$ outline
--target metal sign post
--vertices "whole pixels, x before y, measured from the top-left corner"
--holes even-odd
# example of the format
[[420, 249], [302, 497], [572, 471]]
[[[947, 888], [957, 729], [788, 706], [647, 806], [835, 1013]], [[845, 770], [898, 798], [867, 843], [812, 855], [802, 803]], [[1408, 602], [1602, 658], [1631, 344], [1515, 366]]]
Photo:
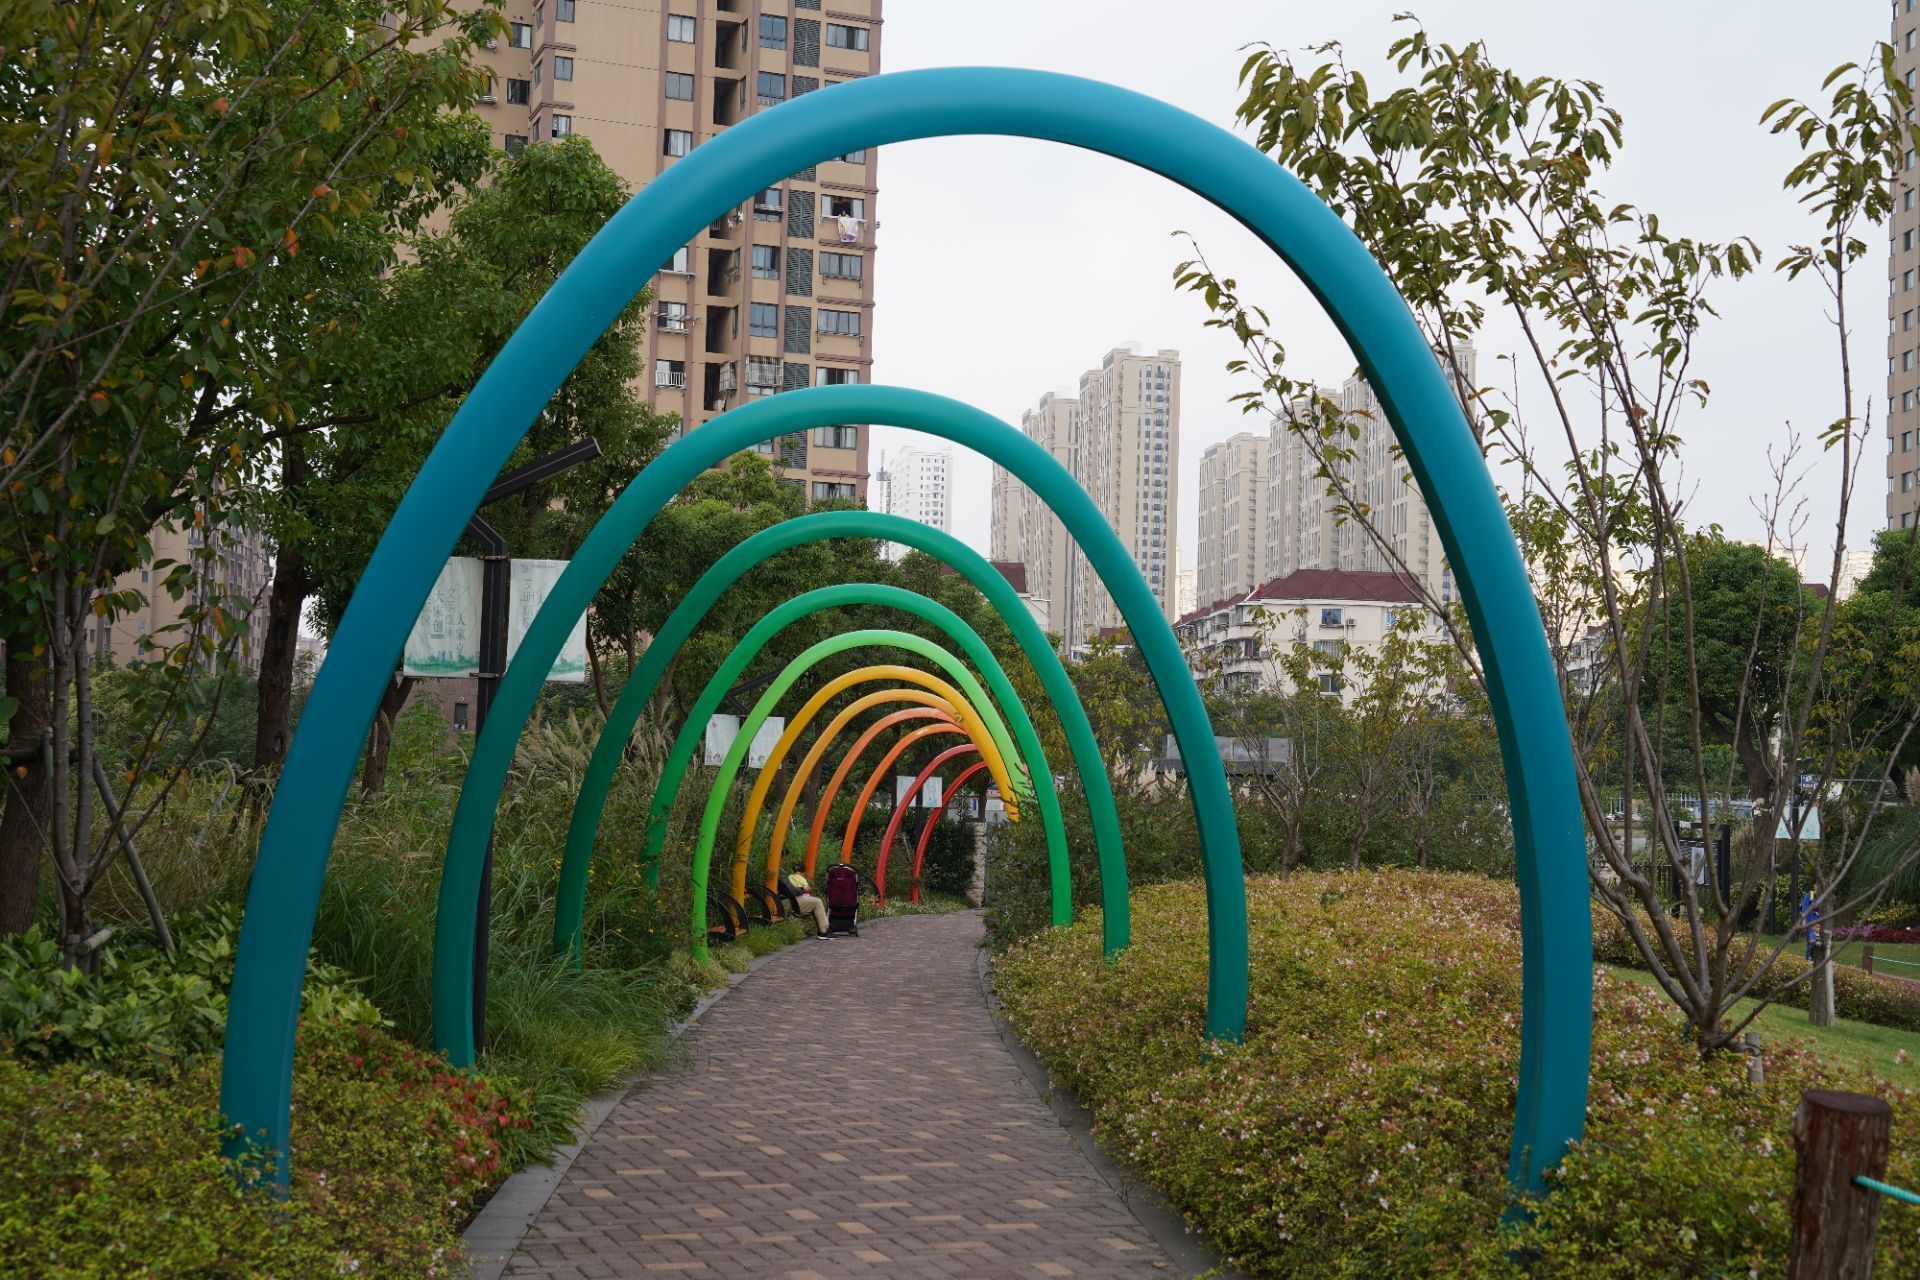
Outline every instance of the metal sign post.
[[[482, 571], [480, 657], [472, 730], [477, 736], [485, 727], [488, 713], [506, 667], [509, 608], [508, 559], [506, 540], [476, 512], [466, 525], [466, 532], [481, 548]], [[595, 439], [587, 438], [499, 476], [481, 501], [482, 508], [587, 461], [599, 458], [603, 452]], [[473, 1015], [476, 1046], [484, 1043], [485, 1013], [488, 971], [493, 857], [493, 837], [489, 832], [481, 879], [474, 943]]]

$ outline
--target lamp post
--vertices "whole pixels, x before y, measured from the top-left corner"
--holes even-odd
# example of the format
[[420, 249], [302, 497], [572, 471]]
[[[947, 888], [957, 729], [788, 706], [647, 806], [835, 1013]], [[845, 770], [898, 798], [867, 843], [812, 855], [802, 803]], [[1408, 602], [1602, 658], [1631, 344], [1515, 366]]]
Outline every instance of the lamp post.
[[[464, 532], [480, 545], [482, 566], [481, 629], [473, 730], [476, 735], [484, 729], [488, 713], [506, 666], [509, 605], [508, 567], [510, 562], [505, 539], [476, 510]], [[591, 436], [499, 476], [481, 500], [481, 509], [572, 468], [602, 456], [601, 446]], [[489, 956], [493, 838], [490, 831], [482, 870], [474, 946], [473, 1014], [475, 1044], [483, 1044]]]

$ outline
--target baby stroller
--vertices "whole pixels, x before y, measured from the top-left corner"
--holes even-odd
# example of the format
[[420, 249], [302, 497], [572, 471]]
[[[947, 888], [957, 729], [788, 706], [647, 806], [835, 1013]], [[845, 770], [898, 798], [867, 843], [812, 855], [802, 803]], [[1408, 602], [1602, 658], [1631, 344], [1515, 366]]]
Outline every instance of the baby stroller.
[[858, 937], [858, 902], [860, 886], [858, 872], [850, 865], [842, 863], [831, 866], [825, 873], [824, 884], [829, 924], [829, 934], [845, 934]]

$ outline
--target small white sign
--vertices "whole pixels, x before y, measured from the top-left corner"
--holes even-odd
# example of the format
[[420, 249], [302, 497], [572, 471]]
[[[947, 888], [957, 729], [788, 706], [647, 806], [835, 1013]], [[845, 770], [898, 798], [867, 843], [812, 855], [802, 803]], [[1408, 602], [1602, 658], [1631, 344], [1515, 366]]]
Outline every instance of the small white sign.
[[[569, 562], [562, 560], [514, 559], [509, 564], [507, 659], [509, 664], [542, 605]], [[545, 679], [549, 682], [584, 683], [587, 676], [586, 643], [586, 620], [584, 612], [576, 622]]]
[[704, 737], [704, 763], [710, 767], [717, 767], [722, 764], [728, 751], [738, 736], [741, 725], [740, 717], [724, 713], [719, 713], [712, 716], [708, 722]]
[[785, 729], [786, 723], [783, 717], [768, 717], [762, 724], [749, 747], [747, 761], [750, 768], [757, 769], [765, 768], [774, 748]]
[[[1800, 837], [1804, 840], [1821, 840], [1821, 830], [1818, 806], [1808, 805], [1801, 810], [1801, 824]], [[1788, 815], [1783, 813], [1780, 822], [1776, 839], [1791, 839], [1792, 833], [1789, 828]]]
[[[928, 778], [915, 797], [915, 806], [933, 808], [941, 805], [943, 780], [938, 774]], [[895, 807], [901, 804], [913, 782], [913, 775], [896, 775]]]
[[482, 564], [477, 558], [453, 557], [445, 563], [409, 634], [403, 653], [402, 674], [411, 677], [445, 678], [474, 676], [479, 672], [481, 622]]

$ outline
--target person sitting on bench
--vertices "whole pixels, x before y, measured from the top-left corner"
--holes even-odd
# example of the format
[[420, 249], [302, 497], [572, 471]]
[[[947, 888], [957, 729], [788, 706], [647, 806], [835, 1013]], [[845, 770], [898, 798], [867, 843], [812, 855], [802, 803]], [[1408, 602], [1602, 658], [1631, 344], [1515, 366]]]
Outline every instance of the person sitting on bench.
[[816, 924], [816, 938], [823, 941], [830, 937], [827, 907], [822, 899], [812, 894], [810, 884], [805, 876], [797, 872], [783, 872], [780, 881], [780, 892], [791, 903], [796, 914], [811, 914]]

